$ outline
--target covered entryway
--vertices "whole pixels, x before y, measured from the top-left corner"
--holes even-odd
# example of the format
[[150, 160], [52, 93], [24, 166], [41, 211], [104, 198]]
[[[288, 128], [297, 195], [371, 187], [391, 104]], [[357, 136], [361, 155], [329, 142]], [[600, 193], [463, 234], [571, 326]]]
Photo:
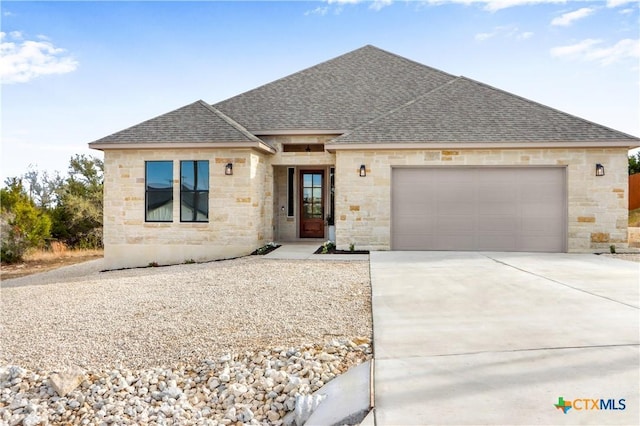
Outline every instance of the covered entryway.
[[306, 241], [322, 241], [331, 235], [329, 231], [329, 225], [333, 225], [333, 215], [335, 203], [334, 194], [334, 174], [335, 168], [331, 165], [285, 165], [273, 167], [273, 215], [274, 241], [283, 242]]
[[567, 212], [566, 167], [474, 167], [412, 167], [392, 169], [392, 204], [391, 237], [393, 250], [435, 250], [565, 252], [567, 245]]

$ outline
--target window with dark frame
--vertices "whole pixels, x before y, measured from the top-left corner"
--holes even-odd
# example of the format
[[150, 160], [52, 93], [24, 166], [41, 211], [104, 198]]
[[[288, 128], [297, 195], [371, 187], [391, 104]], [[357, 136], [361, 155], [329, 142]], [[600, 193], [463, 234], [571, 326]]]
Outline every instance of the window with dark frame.
[[145, 222], [173, 222], [173, 161], [145, 161]]
[[180, 186], [180, 222], [208, 222], [209, 204], [209, 161], [203, 160], [198, 161], [180, 161], [180, 168], [181, 181]]
[[330, 202], [329, 225], [335, 225], [335, 168], [331, 166], [330, 171]]
[[294, 217], [294, 208], [295, 204], [294, 203], [295, 199], [294, 194], [294, 188], [295, 168], [288, 168], [287, 195], [287, 217]]

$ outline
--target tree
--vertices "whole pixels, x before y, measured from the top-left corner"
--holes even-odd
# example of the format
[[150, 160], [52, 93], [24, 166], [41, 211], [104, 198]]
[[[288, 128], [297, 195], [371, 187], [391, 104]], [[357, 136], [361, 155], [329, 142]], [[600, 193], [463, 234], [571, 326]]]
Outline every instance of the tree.
[[628, 157], [629, 164], [628, 167], [628, 171], [629, 175], [640, 173], [640, 152], [639, 152], [634, 156], [632, 155]]
[[0, 189], [0, 193], [1, 243], [1, 257], [3, 262], [10, 263], [22, 260], [23, 256], [29, 248], [42, 247], [50, 236], [51, 219], [45, 211], [38, 209], [28, 196], [20, 179], [12, 178], [6, 181], [7, 187]]
[[30, 165], [28, 171], [23, 175], [22, 180], [28, 184], [28, 194], [30, 199], [39, 207], [45, 209], [51, 209], [55, 207], [59, 201], [58, 196], [64, 183], [64, 180], [57, 171], [50, 177], [47, 171], [41, 173], [32, 165]]
[[58, 188], [58, 204], [52, 212], [55, 224], [53, 231], [54, 237], [63, 240], [68, 246], [83, 248], [97, 248], [102, 247], [103, 201], [103, 162], [98, 158], [92, 156], [76, 155], [69, 162], [68, 177]]

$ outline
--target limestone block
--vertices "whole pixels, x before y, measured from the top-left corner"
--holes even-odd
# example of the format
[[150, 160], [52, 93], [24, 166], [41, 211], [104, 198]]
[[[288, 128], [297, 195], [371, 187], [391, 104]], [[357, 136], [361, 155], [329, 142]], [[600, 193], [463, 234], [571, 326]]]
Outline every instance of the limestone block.
[[610, 235], [609, 233], [599, 232], [592, 232], [590, 238], [591, 238], [591, 242], [596, 243], [608, 243], [610, 240]]

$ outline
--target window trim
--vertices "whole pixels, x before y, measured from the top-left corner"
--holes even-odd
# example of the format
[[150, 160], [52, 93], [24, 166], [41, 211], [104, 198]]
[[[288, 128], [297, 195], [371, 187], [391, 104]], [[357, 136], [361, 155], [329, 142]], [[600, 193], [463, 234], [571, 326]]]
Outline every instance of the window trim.
[[[209, 223], [209, 206], [210, 202], [209, 198], [210, 186], [210, 164], [209, 160], [180, 160], [180, 191], [179, 198], [180, 202], [179, 207], [179, 215], [181, 223]], [[183, 190], [183, 163], [193, 163], [194, 177], [194, 190]], [[194, 218], [191, 220], [183, 220], [182, 209], [183, 194], [193, 194], [194, 208], [193, 212]], [[201, 163], [199, 162], [207, 163], [207, 181], [208, 183], [206, 191], [197, 189], [198, 185], [198, 168], [197, 163]], [[207, 216], [205, 220], [197, 220], [198, 212], [198, 195], [206, 194], [206, 203], [207, 211], [206, 209]]]
[[[174, 160], [153, 160], [151, 161], [145, 161], [145, 182], [144, 186], [145, 194], [144, 215], [145, 223], [172, 223], [174, 214], [173, 213], [174, 193], [173, 177], [174, 171]], [[171, 196], [172, 207], [171, 211], [171, 215], [170, 219], [166, 220], [154, 220], [148, 218], [149, 208], [148, 201], [149, 201], [148, 170], [148, 163], [167, 163], [171, 165], [171, 181], [170, 189], [157, 190], [151, 192], [170, 192]]]

